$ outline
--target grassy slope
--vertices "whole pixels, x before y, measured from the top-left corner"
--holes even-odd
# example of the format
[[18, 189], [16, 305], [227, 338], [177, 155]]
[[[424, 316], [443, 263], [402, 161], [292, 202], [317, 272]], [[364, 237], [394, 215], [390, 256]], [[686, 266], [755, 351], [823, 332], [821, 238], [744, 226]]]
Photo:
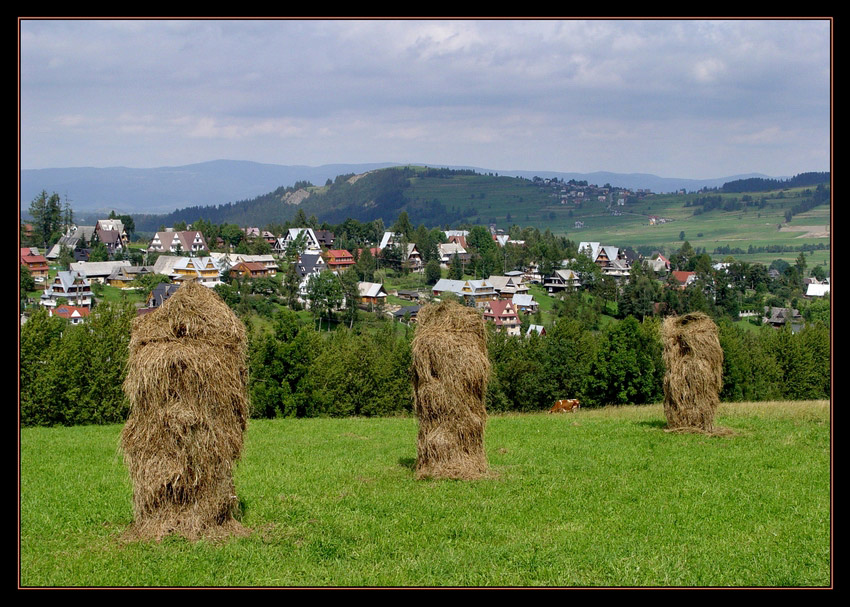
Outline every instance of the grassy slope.
[[120, 545], [118, 537], [132, 519], [130, 482], [117, 450], [120, 426], [24, 429], [21, 434], [21, 583], [26, 586], [494, 586], [822, 586], [830, 584], [830, 442], [828, 402], [723, 404], [718, 421], [736, 434], [725, 438], [667, 434], [661, 406], [609, 408], [559, 416], [540, 414], [490, 417], [485, 443], [496, 479], [473, 482], [414, 481], [416, 423], [413, 418], [269, 420], [252, 421], [235, 480], [244, 509], [243, 523], [256, 531], [251, 537], [217, 545], [169, 539], [160, 544]]

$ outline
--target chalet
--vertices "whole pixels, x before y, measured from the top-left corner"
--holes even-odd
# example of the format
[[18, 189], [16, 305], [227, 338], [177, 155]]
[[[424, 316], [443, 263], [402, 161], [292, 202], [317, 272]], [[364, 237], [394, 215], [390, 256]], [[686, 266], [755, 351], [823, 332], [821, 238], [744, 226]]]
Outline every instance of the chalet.
[[417, 305], [411, 306], [404, 306], [392, 312], [393, 319], [403, 323], [406, 317], [408, 320], [408, 324], [416, 322], [416, 319], [421, 306]]
[[56, 308], [59, 299], [64, 299], [71, 305], [79, 307], [91, 307], [92, 301], [91, 283], [84, 277], [75, 271], [59, 271], [40, 298], [40, 304], [48, 308]]
[[131, 262], [127, 260], [121, 260], [117, 261], [93, 262], [74, 262], [70, 264], [70, 270], [75, 271], [89, 281], [104, 284], [108, 282], [110, 276], [119, 268], [131, 268]]
[[208, 251], [208, 247], [202, 232], [194, 230], [188, 230], [186, 231], [174, 231], [156, 232], [147, 251], [158, 253], [195, 253], [203, 251]]
[[146, 307], [150, 309], [158, 308], [167, 299], [176, 292], [180, 285], [175, 283], [159, 283], [152, 291], [149, 295], [146, 301]]
[[790, 325], [792, 332], [797, 332], [804, 324], [803, 318], [797, 309], [772, 307], [766, 306], [764, 309], [764, 315], [762, 319], [763, 324], [767, 324], [776, 328], [780, 328], [786, 325]]
[[616, 259], [605, 265], [602, 269], [603, 275], [614, 278], [618, 283], [628, 278], [630, 274], [630, 266], [626, 260]]
[[55, 316], [69, 320], [70, 323], [74, 325], [83, 323], [90, 314], [90, 309], [87, 307], [77, 306], [73, 306], [62, 304], [48, 310], [49, 316]]
[[549, 293], [573, 289], [580, 286], [580, 279], [577, 273], [570, 269], [560, 269], [554, 271], [552, 275], [546, 277], [543, 281], [543, 285]]
[[275, 276], [280, 269], [274, 256], [270, 254], [266, 255], [255, 255], [235, 253], [225, 253], [211, 252], [210, 255], [217, 264], [222, 275], [229, 275], [230, 269], [240, 262], [250, 262], [262, 264], [265, 268], [266, 272], [268, 276]]
[[359, 296], [359, 303], [367, 306], [371, 308], [385, 304], [387, 300], [387, 294], [382, 285], [378, 283], [364, 282], [358, 282]]
[[464, 301], [469, 305], [480, 308], [488, 301], [496, 299], [498, 295], [490, 283], [484, 280], [461, 280], [439, 279], [432, 289], [433, 296], [439, 296], [444, 293], [452, 293]]
[[806, 297], [821, 297], [828, 296], [830, 291], [830, 285], [827, 281], [826, 283], [811, 283], [807, 285]]
[[316, 252], [310, 253], [306, 252], [301, 254], [296, 264], [296, 272], [302, 279], [307, 277], [311, 274], [318, 273], [328, 268], [324, 259]]
[[282, 238], [277, 238], [273, 247], [274, 252], [281, 255], [286, 253], [289, 246], [296, 246], [298, 255], [305, 252], [317, 253], [321, 252], [321, 246], [315, 233], [312, 228], [290, 228]]
[[342, 249], [329, 249], [322, 255], [326, 262], [328, 269], [332, 271], [342, 271], [347, 269], [355, 264], [354, 256], [349, 251]]
[[483, 306], [483, 317], [485, 321], [494, 323], [498, 331], [503, 331], [512, 336], [520, 335], [521, 325], [519, 317], [511, 301], [503, 300], [486, 301]]
[[524, 294], [528, 293], [528, 287], [523, 284], [521, 279], [513, 276], [490, 275], [487, 280], [493, 287], [501, 299], [510, 299], [517, 294]]
[[109, 285], [123, 290], [134, 289], [137, 285], [136, 280], [138, 276], [153, 273], [154, 269], [153, 266], [138, 266], [122, 265], [114, 268], [106, 280]]
[[463, 246], [456, 242], [451, 242], [447, 243], [442, 243], [438, 245], [438, 249], [440, 256], [441, 265], [448, 267], [451, 263], [454, 255], [457, 255], [461, 262], [465, 263], [469, 261], [470, 255]]
[[54, 260], [58, 258], [61, 253], [61, 249], [64, 247], [71, 251], [75, 251], [80, 248], [88, 248], [96, 237], [96, 226], [72, 226], [58, 241], [45, 256], [49, 260]]
[[256, 262], [244, 261], [240, 261], [229, 270], [228, 275], [232, 278], [263, 278], [269, 275], [267, 268], [264, 264]]
[[670, 262], [662, 255], [659, 252], [654, 258], [647, 261], [649, 268], [655, 272], [660, 274], [663, 273], [665, 274], [669, 272], [671, 268]]
[[196, 258], [180, 257], [172, 267], [171, 279], [175, 282], [180, 283], [186, 280], [196, 280], [201, 284], [211, 288], [216, 286], [222, 284], [220, 271], [212, 257], [200, 257]]
[[421, 296], [420, 292], [416, 290], [398, 290], [396, 295], [400, 298], [410, 301], [416, 301], [420, 300]]
[[535, 301], [532, 295], [528, 294], [517, 294], [512, 297], [512, 302], [516, 310], [523, 313], [528, 314], [534, 313], [538, 310], [539, 306], [538, 302]]
[[678, 287], [678, 288], [683, 290], [689, 286], [695, 281], [697, 277], [695, 272], [679, 271], [674, 271], [670, 274], [672, 279]]
[[334, 243], [335, 237], [334, 233], [328, 230], [315, 230], [315, 235], [318, 242], [320, 246], [327, 248], [331, 248]]
[[534, 334], [541, 336], [545, 336], [546, 332], [544, 326], [540, 325], [530, 324], [526, 332], [525, 337], [528, 337]]
[[20, 248], [20, 261], [21, 265], [27, 267], [31, 275], [36, 282], [43, 282], [48, 278], [49, 272], [48, 260], [43, 256], [39, 254], [37, 249], [25, 248]]

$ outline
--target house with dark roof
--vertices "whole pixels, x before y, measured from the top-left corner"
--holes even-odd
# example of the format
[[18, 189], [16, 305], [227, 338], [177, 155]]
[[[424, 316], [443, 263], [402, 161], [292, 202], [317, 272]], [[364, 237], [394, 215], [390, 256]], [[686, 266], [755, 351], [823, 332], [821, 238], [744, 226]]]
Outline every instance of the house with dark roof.
[[54, 308], [59, 304], [59, 299], [64, 299], [71, 305], [82, 307], [91, 307], [93, 298], [90, 281], [75, 271], [59, 271], [40, 298], [40, 304], [48, 308]]

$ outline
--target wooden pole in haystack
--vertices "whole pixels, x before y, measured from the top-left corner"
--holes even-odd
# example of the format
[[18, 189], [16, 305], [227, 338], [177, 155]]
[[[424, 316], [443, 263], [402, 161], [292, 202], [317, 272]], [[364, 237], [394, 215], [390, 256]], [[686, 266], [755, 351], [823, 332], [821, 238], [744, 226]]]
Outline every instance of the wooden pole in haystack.
[[236, 519], [238, 504], [233, 481], [233, 468], [241, 453], [248, 415], [247, 382], [247, 339], [244, 325], [212, 290], [195, 282], [187, 282], [156, 310], [136, 319], [132, 331], [124, 390], [130, 402], [130, 414], [121, 436], [121, 445], [133, 485], [134, 522], [126, 534], [127, 539], [159, 540], [172, 533], [191, 539], [216, 539], [248, 532]]
[[664, 409], [668, 424], [668, 430], [715, 433], [714, 418], [719, 402], [719, 394], [722, 388], [723, 352], [719, 342], [717, 327], [710, 317], [700, 311], [679, 316], [668, 317], [662, 324], [661, 333], [664, 347], [663, 356], [667, 368], [664, 380]]
[[487, 334], [482, 315], [476, 310], [453, 302], [446, 301], [425, 306], [418, 312], [416, 332], [411, 345], [414, 407], [419, 423], [417, 445], [416, 478], [473, 479], [488, 475], [488, 464], [484, 447], [484, 432], [486, 421], [485, 395], [490, 369], [487, 347]]

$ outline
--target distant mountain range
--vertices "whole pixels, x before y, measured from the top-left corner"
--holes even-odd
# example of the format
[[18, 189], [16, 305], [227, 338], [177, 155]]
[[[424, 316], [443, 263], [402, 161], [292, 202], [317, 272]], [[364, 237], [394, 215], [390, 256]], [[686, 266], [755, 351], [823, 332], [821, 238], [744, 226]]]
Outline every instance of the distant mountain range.
[[[42, 190], [59, 194], [63, 202], [67, 199], [76, 214], [102, 213], [114, 210], [119, 214], [166, 214], [183, 207], [215, 205], [245, 201], [304, 180], [319, 186], [339, 175], [353, 173], [358, 174], [377, 169], [402, 165], [402, 163], [332, 164], [316, 167], [275, 165], [247, 161], [218, 160], [184, 166], [137, 169], [121, 167], [95, 168], [87, 167], [73, 168], [21, 169], [21, 213], [26, 214], [30, 203]], [[464, 166], [430, 165], [434, 167], [464, 169], [509, 176], [573, 179], [594, 184], [650, 190], [657, 193], [718, 187], [729, 181], [767, 175], [753, 173], [706, 179], [665, 178], [649, 174], [623, 174], [607, 172], [575, 173], [548, 171], [505, 171]]]

